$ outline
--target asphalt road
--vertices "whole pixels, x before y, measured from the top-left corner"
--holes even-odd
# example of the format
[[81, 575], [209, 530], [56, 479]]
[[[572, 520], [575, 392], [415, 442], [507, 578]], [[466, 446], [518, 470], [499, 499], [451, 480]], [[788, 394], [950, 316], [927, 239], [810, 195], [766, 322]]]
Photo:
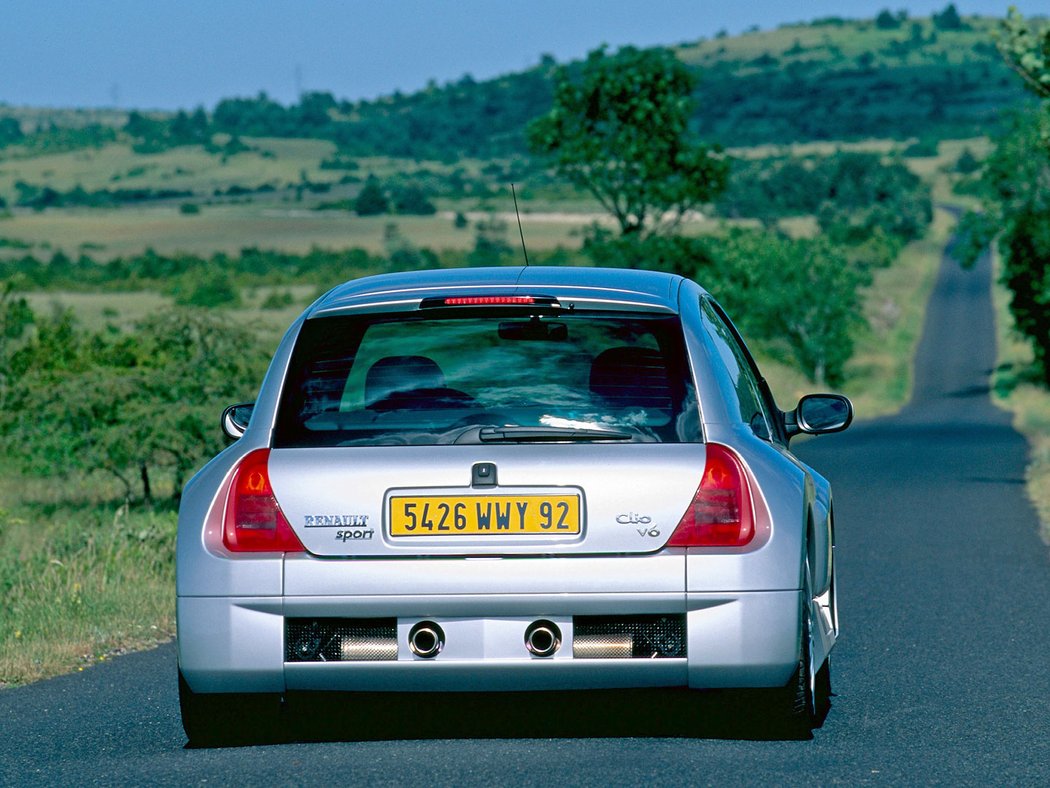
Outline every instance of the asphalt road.
[[845, 632], [834, 656], [834, 704], [823, 727], [808, 741], [771, 740], [717, 695], [706, 701], [707, 718], [687, 736], [669, 736], [675, 717], [649, 696], [544, 697], [526, 707], [460, 696], [429, 710], [411, 702], [363, 711], [332, 700], [310, 710], [303, 721], [320, 738], [352, 738], [366, 728], [379, 732], [372, 741], [327, 741], [206, 751], [185, 749], [178, 715], [173, 645], [121, 658], [74, 675], [0, 693], [0, 784], [187, 784], [453, 783], [580, 784], [1042, 784], [1050, 784], [1050, 562], [1022, 487], [1027, 445], [989, 400], [986, 381], [994, 356], [988, 260], [972, 273], [946, 262], [934, 293], [919, 354], [914, 402], [897, 417], [859, 424], [845, 434], [807, 442], [798, 453], [832, 478], [836, 495], [841, 613]]

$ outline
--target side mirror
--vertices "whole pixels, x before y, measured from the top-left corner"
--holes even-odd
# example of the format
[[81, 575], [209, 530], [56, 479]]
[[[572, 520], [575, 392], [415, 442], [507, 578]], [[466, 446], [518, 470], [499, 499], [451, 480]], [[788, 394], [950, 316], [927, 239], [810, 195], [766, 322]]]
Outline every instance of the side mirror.
[[240, 438], [248, 427], [254, 408], [254, 403], [239, 403], [227, 407], [223, 412], [221, 419], [222, 431], [230, 438], [235, 440]]
[[838, 432], [846, 429], [852, 423], [854, 412], [851, 401], [844, 396], [831, 394], [813, 394], [804, 396], [799, 402], [795, 410], [785, 414], [785, 426], [789, 437], [802, 433], [814, 435]]

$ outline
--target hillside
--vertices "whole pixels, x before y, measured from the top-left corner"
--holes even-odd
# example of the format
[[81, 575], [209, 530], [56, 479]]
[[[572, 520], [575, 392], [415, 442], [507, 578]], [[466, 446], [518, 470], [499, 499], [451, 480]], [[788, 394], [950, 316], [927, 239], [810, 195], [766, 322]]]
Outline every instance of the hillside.
[[[930, 18], [902, 20], [897, 28], [881, 29], [872, 21], [830, 20], [677, 45], [678, 56], [698, 70], [696, 128], [706, 139], [736, 146], [834, 140], [934, 138], [966, 138], [987, 134], [1001, 123], [1003, 110], [1025, 101], [1024, 89], [1003, 63], [993, 43], [994, 18], [966, 18], [958, 30], [939, 29]], [[480, 157], [524, 152], [523, 129], [527, 121], [547, 110], [556, 63], [548, 59], [533, 69], [481, 83], [468, 79], [414, 94], [343, 107], [350, 122], [338, 139], [352, 153], [445, 156], [451, 151]]]
[[[680, 57], [698, 70], [696, 127], [706, 139], [736, 146], [829, 140], [963, 138], [986, 134], [1000, 124], [1004, 110], [1025, 100], [1023, 90], [999, 58], [991, 36], [996, 19], [967, 17], [958, 29], [942, 29], [931, 19], [897, 19], [894, 27], [881, 27], [873, 21], [826, 20], [676, 45]], [[469, 76], [411, 94], [396, 93], [375, 101], [348, 102], [324, 92], [305, 93], [298, 104], [285, 107], [264, 95], [221, 100], [208, 117], [149, 115], [154, 126], [138, 117], [133, 125], [142, 146], [153, 149], [199, 141], [206, 132], [261, 137], [325, 139], [354, 156], [390, 156], [449, 161], [464, 157], [491, 158], [525, 153], [524, 126], [549, 107], [556, 62], [547, 56], [533, 69], [479, 82]], [[44, 122], [84, 126], [92, 114], [63, 112], [47, 116], [40, 110], [18, 110], [0, 106], [0, 117], [16, 115], [28, 133]], [[114, 113], [98, 112], [100, 131], [112, 133]], [[103, 144], [106, 134], [84, 135], [89, 144]], [[47, 150], [46, 140], [34, 140], [31, 150]], [[69, 138], [58, 138], [51, 147], [69, 148]]]
[[898, 28], [880, 29], [873, 21], [849, 22], [839, 20], [791, 26], [679, 47], [680, 58], [700, 69], [698, 128], [703, 137], [746, 145], [840, 139], [933, 137], [938, 139], [974, 137], [991, 132], [1001, 123], [1003, 111], [1026, 100], [1021, 85], [1002, 62], [991, 37], [997, 20], [967, 17], [961, 30], [940, 30], [928, 19], [903, 20]]

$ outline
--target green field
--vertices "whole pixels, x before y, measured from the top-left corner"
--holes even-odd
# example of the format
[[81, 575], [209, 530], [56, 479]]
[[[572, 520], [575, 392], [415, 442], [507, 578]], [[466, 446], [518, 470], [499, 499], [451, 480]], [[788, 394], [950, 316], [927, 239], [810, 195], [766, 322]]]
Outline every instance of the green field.
[[[0, 160], [0, 195], [12, 205], [17, 195], [14, 183], [23, 181], [66, 191], [79, 185], [89, 190], [108, 188], [178, 189], [193, 192], [193, 198], [177, 198], [115, 208], [51, 208], [41, 211], [16, 208], [0, 213], [0, 256], [15, 257], [28, 251], [44, 258], [59, 250], [72, 257], [85, 253], [98, 260], [126, 257], [151, 249], [163, 254], [186, 252], [205, 256], [220, 251], [232, 254], [249, 247], [304, 253], [315, 247], [330, 249], [362, 248], [373, 253], [387, 253], [399, 244], [442, 250], [466, 251], [474, 247], [478, 221], [498, 220], [504, 241], [516, 249], [519, 243], [511, 196], [506, 184], [490, 183], [500, 193], [489, 197], [437, 198], [438, 213], [431, 216], [389, 215], [363, 217], [346, 210], [316, 210], [319, 205], [356, 194], [359, 184], [338, 184], [339, 171], [320, 169], [320, 162], [334, 151], [333, 144], [318, 140], [247, 139], [248, 143], [274, 155], [268, 158], [251, 151], [224, 160], [197, 147], [184, 147], [157, 154], [136, 154], [125, 144], [30, 158]], [[522, 225], [529, 249], [579, 248], [584, 231], [594, 223], [613, 227], [593, 197], [569, 188], [544, 185], [532, 190], [520, 183]], [[910, 169], [933, 183], [937, 199], [954, 202], [966, 201], [951, 193], [947, 171], [965, 148], [982, 157], [990, 146], [986, 138], [941, 141], [938, 156], [903, 159]], [[733, 157], [824, 156], [847, 150], [898, 155], [906, 145], [889, 139], [847, 143], [821, 142], [729, 149]], [[447, 173], [457, 168], [481, 178], [482, 162], [466, 161], [452, 165], [381, 158], [360, 159], [360, 174], [373, 173], [386, 178], [410, 172]], [[214, 191], [237, 186], [251, 188], [268, 183], [280, 187], [275, 191], [230, 198], [212, 196]], [[721, 219], [685, 222], [681, 230], [688, 235], [720, 231]], [[330, 193], [297, 195], [294, 186], [303, 174], [310, 183], [334, 183]], [[785, 219], [782, 227], [792, 235], [810, 235], [816, 230], [808, 218]], [[184, 201], [198, 204], [200, 213], [183, 214], [179, 207]], [[457, 211], [468, 219], [468, 227], [453, 226]]]
[[[77, 209], [20, 213], [0, 223], [0, 235], [30, 244], [34, 252], [45, 253], [60, 249], [73, 257], [83, 251], [100, 260], [137, 254], [149, 248], [163, 254], [186, 252], [205, 255], [218, 251], [235, 253], [248, 246], [303, 254], [315, 246], [328, 249], [362, 248], [377, 253], [389, 251], [392, 233], [412, 245], [436, 249], [468, 250], [474, 246], [475, 234], [470, 228], [455, 229], [451, 211], [429, 216], [385, 216], [361, 217], [346, 211], [311, 211], [281, 203], [205, 206], [199, 214], [183, 215], [176, 206], [110, 209]], [[581, 230], [600, 217], [590, 213], [525, 213], [521, 216], [529, 248], [544, 249], [579, 246]], [[507, 243], [518, 242], [513, 213], [500, 213]], [[472, 223], [488, 215], [467, 210], [466, 214]]]

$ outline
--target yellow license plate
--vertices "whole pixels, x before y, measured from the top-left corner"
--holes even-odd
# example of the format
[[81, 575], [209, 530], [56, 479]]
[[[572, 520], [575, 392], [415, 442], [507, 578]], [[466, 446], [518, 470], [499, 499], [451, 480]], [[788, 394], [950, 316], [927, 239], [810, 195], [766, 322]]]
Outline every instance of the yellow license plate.
[[571, 495], [488, 495], [459, 497], [453, 496], [392, 496], [390, 500], [390, 532], [392, 536], [497, 536], [545, 534], [552, 535], [580, 534], [580, 497]]

